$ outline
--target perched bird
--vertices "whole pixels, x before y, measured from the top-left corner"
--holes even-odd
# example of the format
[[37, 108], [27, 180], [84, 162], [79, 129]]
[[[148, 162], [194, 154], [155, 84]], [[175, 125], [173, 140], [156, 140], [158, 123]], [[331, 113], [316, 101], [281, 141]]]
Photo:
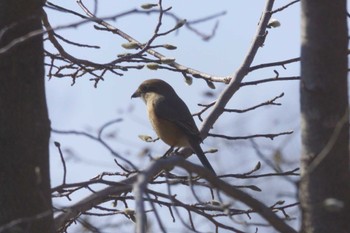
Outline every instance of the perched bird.
[[149, 119], [156, 133], [161, 140], [172, 147], [190, 147], [197, 156], [203, 165], [213, 173], [216, 174], [200, 146], [202, 140], [199, 131], [191, 114], [187, 106], [170, 85], [164, 81], [157, 79], [151, 79], [143, 82], [130, 98], [140, 97], [143, 99], [146, 105]]

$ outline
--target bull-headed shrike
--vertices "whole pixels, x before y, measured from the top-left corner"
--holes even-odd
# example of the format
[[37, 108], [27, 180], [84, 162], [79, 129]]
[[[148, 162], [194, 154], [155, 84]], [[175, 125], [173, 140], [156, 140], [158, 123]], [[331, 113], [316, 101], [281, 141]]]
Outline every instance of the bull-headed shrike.
[[192, 149], [195, 154], [196, 154], [203, 165], [205, 167], [215, 174], [216, 174], [200, 146], [202, 140], [199, 131], [191, 114], [187, 106], [182, 99], [178, 96], [173, 88], [169, 84], [162, 80], [156, 79], [151, 79], [143, 82], [134, 93], [131, 97], [133, 98], [137, 97], [141, 97], [144, 101], [146, 105], [149, 119], [158, 137], [167, 144], [172, 147], [188, 147]]

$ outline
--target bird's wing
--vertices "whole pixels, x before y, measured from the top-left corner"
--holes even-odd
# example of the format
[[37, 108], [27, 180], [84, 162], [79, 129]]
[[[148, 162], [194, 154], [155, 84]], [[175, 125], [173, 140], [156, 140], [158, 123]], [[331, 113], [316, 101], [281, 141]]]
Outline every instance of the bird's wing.
[[189, 143], [193, 150], [197, 155], [204, 167], [208, 168], [212, 173], [216, 175], [215, 171], [209, 162], [200, 146], [200, 142], [203, 142], [200, 136], [199, 131], [189, 110], [186, 104], [177, 96], [177, 98], [168, 99], [162, 98], [158, 99], [158, 101], [154, 103], [155, 105], [154, 107], [155, 113], [158, 117], [172, 122], [179, 126], [188, 137]]
[[154, 110], [156, 115], [161, 118], [172, 122], [179, 126], [183, 130], [185, 134], [197, 137], [199, 141], [202, 141], [199, 135], [199, 131], [189, 110], [185, 103], [177, 96], [177, 98], [169, 99], [162, 98], [158, 100], [155, 104]]

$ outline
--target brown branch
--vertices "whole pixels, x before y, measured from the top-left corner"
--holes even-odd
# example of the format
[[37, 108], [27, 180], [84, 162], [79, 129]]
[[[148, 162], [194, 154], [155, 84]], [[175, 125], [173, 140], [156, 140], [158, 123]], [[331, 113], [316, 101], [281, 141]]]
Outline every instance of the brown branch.
[[66, 52], [59, 42], [57, 40], [55, 37], [53, 28], [50, 24], [46, 13], [47, 12], [43, 11], [42, 16], [42, 20], [44, 27], [45, 27], [48, 34], [48, 38], [49, 38], [51, 42], [54, 46], [64, 58], [68, 59], [68, 60], [73, 62], [78, 65], [82, 68], [84, 68], [84, 67], [80, 65], [83, 65], [95, 67], [104, 68], [104, 65], [102, 64], [95, 63], [88, 60], [82, 59], [77, 58], [73, 56]]
[[[91, 21], [103, 26], [111, 32], [120, 36], [130, 42], [135, 43], [141, 48], [141, 50], [138, 54], [138, 55], [144, 51], [153, 56], [161, 60], [167, 57], [164, 55], [154, 50], [147, 47], [148, 43], [144, 44], [140, 42], [126, 33], [106, 22], [92, 14], [88, 9], [82, 2], [83, 1], [79, 0], [77, 2], [78, 4], [84, 11], [88, 16]], [[220, 82], [228, 83], [230, 78], [226, 77], [216, 76], [208, 74], [180, 64], [175, 61], [174, 63], [168, 64], [171, 67], [175, 68], [180, 71], [188, 73], [197, 78], [201, 78], [207, 80], [207, 81]], [[116, 60], [111, 62], [115, 64]]]
[[[229, 112], [242, 113], [250, 111], [263, 106], [270, 105], [282, 105], [279, 103], [275, 103], [276, 100], [284, 96], [284, 93], [282, 93], [278, 96], [277, 96], [270, 100], [266, 101], [265, 102], [251, 107], [246, 109], [224, 109], [225, 112]], [[199, 120], [202, 121], [203, 121], [202, 114], [205, 112], [217, 102], [215, 101], [211, 102], [213, 103], [207, 104], [198, 104], [198, 106], [200, 106], [204, 107], [203, 109], [196, 113], [192, 114], [192, 116], [198, 116]]]
[[216, 137], [223, 138], [229, 140], [242, 140], [261, 137], [268, 138], [272, 140], [276, 137], [279, 136], [284, 135], [288, 135], [293, 133], [293, 131], [285, 131], [287, 132], [283, 132], [275, 134], [257, 134], [246, 136], [239, 136], [235, 137], [233, 136], [229, 136], [218, 134], [208, 133], [207, 135], [211, 137]]
[[300, 176], [300, 173], [297, 173], [295, 172], [300, 170], [299, 168], [295, 168], [295, 169], [289, 171], [283, 172], [268, 173], [256, 175], [235, 174], [233, 174], [221, 175], [220, 178], [232, 178], [247, 179], [251, 179], [267, 177], [276, 176]]
[[109, 200], [114, 199], [109, 195], [114, 195], [119, 196], [123, 193], [130, 192], [132, 188], [131, 184], [135, 181], [136, 177], [134, 176], [124, 180], [121, 186], [111, 186], [107, 188], [97, 192], [83, 199], [69, 208], [64, 209], [64, 212], [55, 217], [55, 227], [57, 232], [60, 229], [65, 228], [65, 225], [77, 218], [81, 213], [86, 211], [99, 204]]
[[50, 130], [54, 133], [61, 134], [69, 134], [83, 136], [88, 138], [99, 143], [106, 149], [114, 156], [126, 163], [130, 166], [136, 171], [137, 171], [137, 169], [135, 165], [127, 159], [126, 159], [115, 151], [103, 140], [97, 136], [97, 137], [85, 132], [76, 131], [72, 130], [71, 131], [67, 131], [52, 129]]
[[201, 117], [203, 113], [207, 111], [208, 109], [214, 105], [216, 101], [213, 102], [209, 104], [198, 104], [198, 106], [200, 106], [204, 107], [202, 110], [196, 113], [192, 114], [192, 116], [198, 116], [199, 120], [202, 121], [203, 121], [202, 117]]
[[231, 98], [235, 93], [241, 86], [242, 81], [249, 71], [249, 68], [253, 61], [256, 54], [258, 50], [262, 45], [265, 39], [267, 25], [269, 21], [271, 16], [270, 12], [273, 6], [274, 0], [267, 0], [263, 15], [260, 22], [255, 38], [251, 46], [247, 55], [242, 64], [239, 68], [236, 73], [229, 78], [230, 82], [229, 84], [222, 93], [219, 97], [212, 109], [209, 115], [204, 122], [201, 128], [201, 132], [202, 138], [205, 138], [211, 128], [224, 111], [225, 107]]
[[[164, 170], [172, 169], [174, 166], [178, 166], [190, 171], [197, 173], [201, 177], [209, 182], [212, 187], [222, 191], [227, 195], [237, 200], [241, 201], [253, 209], [249, 211], [255, 211], [271, 223], [271, 225], [281, 232], [292, 233], [296, 232], [286, 224], [273, 213], [271, 209], [238, 189], [231, 186], [231, 185], [208, 173], [206, 169], [200, 166], [191, 163], [178, 156], [173, 156], [168, 158], [154, 161], [147, 169], [143, 171], [141, 175], [135, 175], [100, 191], [98, 191], [70, 207], [65, 209], [64, 212], [59, 215], [55, 218], [56, 228], [57, 229], [61, 228], [75, 219], [80, 215], [93, 207], [112, 199], [119, 197], [124, 193], [131, 192], [133, 184], [134, 190], [141, 187], [141, 189], [137, 192], [150, 192], [146, 187], [150, 180], [152, 180], [155, 175]], [[215, 221], [211, 216], [192, 206], [190, 210], [201, 215], [218, 224], [218, 226], [228, 230], [227, 226]], [[139, 199], [136, 206], [143, 205], [143, 197], [141, 193], [134, 197]], [[182, 206], [180, 202], [170, 195], [166, 198], [171, 198], [175, 204]], [[241, 232], [234, 228], [229, 227], [232, 231]], [[136, 224], [139, 219], [137, 218]], [[136, 182], [137, 179], [139, 183]]]
[[68, 44], [73, 45], [79, 47], [89, 48], [100, 49], [100, 46], [91, 45], [83, 44], [71, 41], [65, 38], [54, 32], [54, 36], [67, 43]]
[[271, 11], [271, 14], [275, 14], [276, 13], [284, 10], [290, 6], [298, 2], [300, 2], [300, 0], [295, 0], [291, 2], [282, 7], [278, 8], [275, 10]]
[[280, 95], [273, 98], [274, 99], [269, 100], [257, 105], [253, 106], [249, 108], [243, 109], [226, 109], [225, 107], [224, 111], [227, 112], [243, 113], [246, 112], [256, 109], [263, 106], [271, 105], [275, 105], [279, 106], [282, 104], [278, 103], [275, 103], [276, 100], [284, 96], [284, 93], [281, 93]]
[[67, 172], [65, 160], [62, 152], [61, 147], [59, 142], [55, 141], [54, 143], [57, 148], [58, 149], [61, 160], [63, 167], [63, 179], [62, 183], [63, 185], [66, 184], [66, 176]]
[[[65, 189], [85, 188], [91, 185], [101, 184], [108, 185], [120, 185], [120, 183], [106, 180], [104, 180], [101, 178], [95, 179], [97, 178], [86, 181], [74, 183], [65, 183], [57, 186], [51, 189], [51, 192], [54, 193], [56, 192], [61, 193], [65, 192]], [[70, 193], [71, 190], [69, 190]]]
[[[274, 227], [281, 232], [288, 233], [295, 233], [297, 232], [285, 223], [279, 218], [266, 206], [262, 203], [229, 184], [223, 181], [214, 175], [208, 173], [206, 169], [200, 166], [193, 164], [178, 156], [172, 156], [172, 157], [154, 162], [142, 175], [142, 179], [138, 180], [142, 182], [137, 185], [140, 187], [146, 187], [148, 182], [156, 175], [159, 171], [164, 170], [173, 166], [178, 166], [183, 168], [189, 171], [197, 173], [200, 176], [205, 179], [215, 188], [223, 192], [230, 197], [241, 201], [255, 210], [263, 217]], [[143, 205], [143, 202], [138, 203]]]
[[186, 25], [188, 29], [192, 30], [194, 33], [201, 37], [204, 41], [208, 41], [214, 37], [216, 33], [216, 31], [219, 25], [219, 22], [217, 21], [214, 26], [210, 34], [205, 34], [196, 29], [188, 24]]
[[251, 85], [255, 85], [264, 83], [280, 81], [285, 81], [296, 80], [300, 80], [300, 76], [291, 76], [293, 77], [288, 77], [270, 78], [258, 80], [255, 81], [243, 82], [239, 84], [240, 86], [241, 87]]
[[[164, 225], [161, 220], [161, 218], [156, 208], [154, 203], [157, 203], [157, 201], [149, 201], [150, 204], [152, 208], [157, 221], [159, 227], [163, 233], [167, 233], [166, 232]], [[151, 200], [149, 193], [147, 192], [145, 194], [149, 200], [150, 198]], [[148, 224], [147, 222], [146, 220], [146, 224]]]
[[79, 13], [69, 9], [63, 7], [55, 4], [49, 1], [46, 2], [46, 7], [50, 8], [51, 9], [63, 12], [69, 13], [82, 18], [84, 19], [88, 19], [89, 18]]
[[284, 68], [284, 65], [296, 62], [298, 62], [300, 61], [300, 57], [296, 58], [294, 58], [286, 60], [276, 62], [266, 63], [258, 65], [252, 66], [249, 68], [249, 72], [251, 72], [255, 70], [269, 67], [278, 66], [283, 66]]
[[[162, 197], [170, 200], [171, 203], [158, 200], [146, 200], [152, 202], [150, 201], [156, 202], [163, 206], [168, 206], [170, 211], [172, 207], [175, 213], [180, 220], [183, 225], [190, 230], [196, 232], [195, 225], [192, 218], [189, 220], [191, 225], [188, 224], [188, 219], [184, 219], [183, 215], [178, 211], [177, 207], [180, 207], [187, 211], [190, 218], [191, 218], [193, 212], [198, 215], [203, 217], [212, 223], [218, 228], [220, 228], [234, 232], [242, 232], [237, 229], [228, 225], [221, 223], [215, 219], [215, 217], [222, 216], [227, 216], [227, 214], [209, 214], [205, 212], [206, 210], [211, 211], [222, 211], [222, 208], [213, 206], [208, 206], [208, 203], [205, 203], [206, 207], [199, 207], [204, 204], [186, 204], [177, 199], [176, 195], [172, 194], [171, 189], [170, 191], [170, 186], [167, 186], [168, 190], [168, 195], [158, 193], [155, 195], [159, 195]], [[240, 210], [230, 209], [230, 215], [240, 214], [244, 214], [246, 211]], [[147, 189], [147, 192], [154, 194], [155, 191]], [[250, 212], [251, 210], [247, 210]]]

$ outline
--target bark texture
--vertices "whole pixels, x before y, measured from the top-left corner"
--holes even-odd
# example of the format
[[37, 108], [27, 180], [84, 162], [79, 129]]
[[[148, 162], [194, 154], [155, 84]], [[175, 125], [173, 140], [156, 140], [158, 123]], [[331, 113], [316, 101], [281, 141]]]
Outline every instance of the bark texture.
[[348, 36], [346, 14], [346, 0], [302, 0], [302, 39], [301, 62], [301, 76], [300, 91], [301, 97], [302, 151], [301, 164], [302, 174], [299, 193], [302, 209], [302, 232], [313, 233], [328, 233], [332, 232], [343, 233], [350, 232], [349, 193], [349, 133], [348, 126], [348, 87], [347, 83], [348, 63], [347, 57], [348, 45]]
[[43, 0], [1, 0], [0, 5], [0, 49], [15, 41], [19, 38], [25, 39], [18, 43], [12, 48], [4, 53], [0, 53], [0, 159], [0, 229], [5, 232], [53, 233], [49, 172], [49, 156], [48, 147], [50, 128], [45, 96], [44, 79], [44, 73], [43, 40], [41, 35], [26, 40], [27, 34], [42, 28], [40, 17], [43, 4]]

